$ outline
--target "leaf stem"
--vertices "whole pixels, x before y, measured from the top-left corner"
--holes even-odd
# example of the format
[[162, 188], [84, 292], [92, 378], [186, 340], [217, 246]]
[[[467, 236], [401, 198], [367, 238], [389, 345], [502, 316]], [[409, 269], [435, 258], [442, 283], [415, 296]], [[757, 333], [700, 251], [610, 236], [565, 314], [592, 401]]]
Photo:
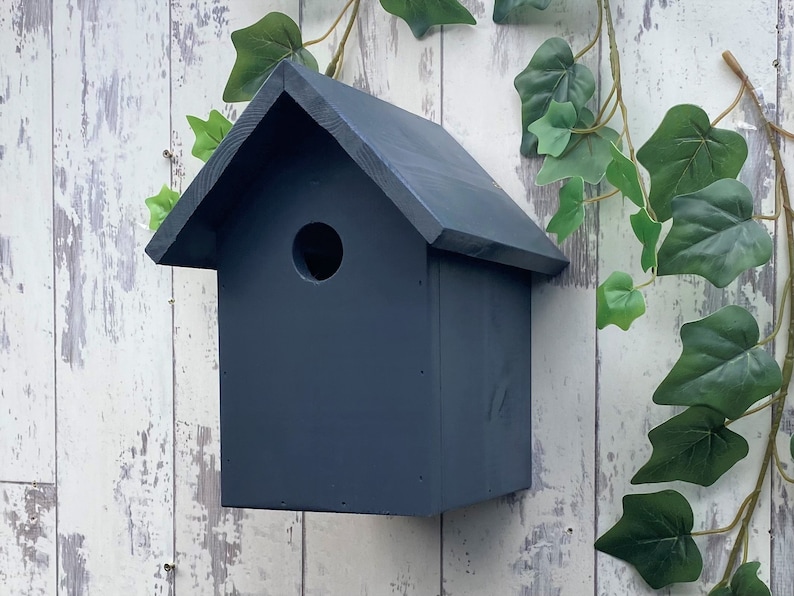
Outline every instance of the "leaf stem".
[[[616, 100], [620, 108], [624, 125], [623, 129], [623, 133], [629, 152], [628, 158], [639, 168], [639, 165], [636, 159], [635, 151], [628, 125], [628, 112], [627, 107], [623, 99], [622, 91], [620, 58], [610, 4], [610, 0], [598, 0], [603, 2], [603, 6], [606, 19], [610, 51], [610, 63], [612, 76], [615, 88]], [[643, 179], [640, 175], [639, 180], [645, 206], [648, 213], [652, 219], [657, 220], [655, 213], [650, 205], [647, 190]]]
[[[781, 329], [784, 318], [779, 316], [774, 329], [769, 336], [758, 342], [757, 346], [763, 346], [775, 339]], [[785, 284], [778, 311], [780, 313], [784, 312], [791, 288], [791, 277], [789, 277]]]
[[780, 400], [781, 396], [777, 395], [762, 405], [752, 409], [745, 412], [740, 416], [735, 419], [726, 421], [725, 426], [726, 427], [735, 422], [753, 415], [775, 404]]
[[652, 277], [647, 281], [641, 284], [634, 287], [633, 289], [635, 290], [639, 290], [649, 286], [654, 283], [657, 278], [657, 272], [655, 266], [652, 271]]
[[739, 103], [745, 92], [746, 88], [744, 84], [742, 84], [735, 98], [731, 104], [718, 116], [711, 122], [711, 126], [714, 127], [723, 119], [734, 110]]
[[[783, 417], [788, 390], [794, 371], [794, 319], [791, 315], [791, 305], [788, 309], [789, 318], [787, 345], [782, 372], [782, 385], [778, 398], [780, 402], [775, 409], [773, 414], [765, 452], [756, 482], [755, 489], [744, 516], [734, 545], [730, 552], [721, 583], [727, 583], [737, 565], [740, 555], [746, 560], [746, 548], [745, 543], [748, 537], [750, 524], [776, 448], [776, 441]], [[794, 284], [794, 221], [785, 170], [781, 156], [775, 128], [766, 116], [763, 105], [748, 77], [732, 53], [727, 51], [722, 54], [724, 60], [740, 80], [752, 99], [764, 127], [773, 156], [785, 216], [784, 221], [787, 243], [789, 274], [787, 281], [789, 288]], [[785, 313], [779, 312], [778, 316], [783, 317]]]
[[617, 195], [621, 191], [618, 189], [609, 192], [590, 199], [584, 200], [582, 204], [591, 204], [599, 202]]
[[307, 47], [321, 42], [328, 38], [338, 25], [341, 21], [344, 15], [355, 0], [348, 0], [344, 6], [342, 10], [325, 34], [318, 38], [305, 42], [302, 46]]
[[349, 37], [358, 14], [360, 5], [360, 0], [349, 0], [353, 2], [353, 8], [346, 28], [335, 53], [334, 54], [325, 72], [325, 75], [331, 77], [336, 77], [341, 69], [342, 58], [344, 54], [345, 45]]
[[770, 123], [773, 129], [778, 133], [789, 139], [794, 139], [794, 133], [791, 132], [781, 127], [780, 127], [773, 123]]
[[603, 103], [596, 117], [596, 122], [600, 122], [602, 119], [610, 102], [615, 95], [616, 91], [616, 86], [614, 80], [610, 90], [610, 91]]
[[725, 533], [729, 532], [735, 528], [740, 521], [743, 512], [749, 503], [754, 494], [755, 493], [749, 493], [740, 506], [736, 515], [732, 522], [726, 527], [709, 530], [705, 530], [691, 533], [692, 537], [711, 535]]
[[574, 56], [574, 61], [578, 61], [581, 58], [594, 47], [600, 38], [602, 33], [603, 17], [602, 0], [597, 0], [598, 12], [598, 19], [596, 31], [591, 41], [579, 52]]
[[780, 475], [786, 482], [794, 484], [794, 478], [790, 477], [783, 469], [776, 443], [775, 442], [774, 451], [774, 457], [775, 463], [777, 470]]
[[778, 220], [782, 212], [782, 192], [780, 186], [780, 179], [778, 178], [775, 185], [775, 205], [776, 203], [775, 213], [772, 215], [754, 215], [753, 218], [755, 220], [770, 220], [774, 221]]
[[[571, 132], [577, 134], [588, 134], [596, 132], [600, 130], [606, 126], [610, 121], [616, 112], [618, 108], [618, 104], [619, 103], [615, 102], [608, 116], [602, 120], [603, 114], [599, 114], [599, 117], [596, 124], [590, 128], [582, 129], [571, 129]], [[606, 104], [603, 106], [606, 107]]]

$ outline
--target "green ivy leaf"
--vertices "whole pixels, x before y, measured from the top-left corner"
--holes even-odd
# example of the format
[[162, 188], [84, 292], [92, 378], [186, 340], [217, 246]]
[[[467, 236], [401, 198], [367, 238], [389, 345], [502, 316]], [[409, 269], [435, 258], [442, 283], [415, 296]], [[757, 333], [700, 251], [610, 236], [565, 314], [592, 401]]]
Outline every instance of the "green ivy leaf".
[[577, 111], [572, 102], [560, 103], [552, 99], [546, 114], [528, 126], [528, 130], [538, 137], [537, 152], [542, 155], [546, 154], [557, 157], [565, 150], [571, 137], [571, 130], [577, 122]]
[[145, 203], [150, 212], [149, 228], [156, 231], [160, 226], [168, 214], [169, 214], [180, 197], [178, 193], [170, 189], [167, 185], [163, 185], [158, 194], [145, 199]]
[[641, 265], [644, 272], [657, 265], [657, 255], [656, 248], [662, 229], [662, 224], [653, 220], [645, 209], [641, 209], [638, 213], [630, 216], [630, 222], [636, 238], [640, 241], [643, 246], [641, 257]]
[[736, 178], [747, 157], [747, 146], [743, 137], [736, 132], [712, 127], [707, 114], [699, 107], [685, 104], [673, 107], [667, 113], [658, 129], [637, 153], [638, 160], [648, 170], [651, 180], [650, 203], [659, 221], [667, 221], [672, 215], [670, 202], [676, 196], [697, 191], [722, 178]]
[[635, 164], [618, 149], [613, 142], [610, 147], [612, 162], [607, 166], [606, 173], [606, 177], [609, 183], [620, 191], [626, 197], [639, 207], [643, 209], [645, 205], [637, 168]]
[[559, 195], [559, 208], [548, 224], [546, 230], [551, 233], [557, 234], [557, 242], [561, 243], [571, 234], [580, 227], [584, 220], [585, 214], [583, 202], [584, 198], [584, 183], [582, 178], [574, 177], [561, 187]]
[[688, 409], [647, 433], [654, 448], [650, 459], [631, 480], [631, 484], [653, 483], [679, 480], [705, 486], [709, 486], [748, 454], [748, 443], [743, 437], [725, 427], [725, 418], [723, 414], [707, 407], [697, 406]]
[[206, 122], [195, 116], [189, 115], [186, 116], [188, 122], [196, 137], [192, 150], [192, 155], [205, 162], [206, 162], [232, 127], [232, 123], [219, 112], [212, 109]]
[[678, 492], [670, 490], [649, 494], [627, 495], [623, 497], [623, 517], [605, 534], [596, 541], [595, 549], [632, 564], [651, 588], [658, 589], [677, 582], [691, 582], [697, 580], [702, 570], [702, 557], [691, 535], [693, 524], [693, 513], [687, 500]]
[[[605, 127], [596, 132], [583, 134], [572, 134], [569, 143], [563, 152], [557, 157], [547, 155], [536, 179], [536, 184], [540, 186], [566, 178], [578, 176], [590, 184], [597, 184], [603, 179], [608, 165], [612, 160], [611, 145], [619, 141], [619, 134], [611, 128]], [[577, 128], [586, 128], [592, 125], [593, 117], [589, 110], [583, 109]]]
[[552, 0], [496, 0], [494, 5], [493, 18], [494, 22], [503, 23], [514, 10], [523, 6], [530, 6], [542, 10], [546, 9], [550, 4]]
[[722, 179], [699, 191], [677, 197], [672, 201], [673, 227], [659, 250], [659, 275], [690, 273], [700, 275], [719, 288], [725, 287], [745, 270], [764, 264], [771, 258], [774, 243], [765, 228], [752, 218], [753, 202], [750, 190], [738, 180]]
[[642, 293], [634, 288], [632, 279], [628, 274], [621, 272], [613, 272], [604, 283], [597, 288], [596, 298], [597, 304], [596, 321], [598, 329], [604, 329], [608, 324], [613, 324], [624, 330], [628, 330], [632, 322], [645, 313], [645, 302]]
[[573, 53], [567, 42], [560, 38], [552, 38], [545, 41], [536, 51], [525, 70], [518, 74], [514, 81], [514, 85], [521, 99], [522, 105], [522, 132], [521, 155], [531, 155], [537, 144], [537, 137], [528, 131], [528, 126], [543, 116], [548, 109], [552, 100], [562, 103], [571, 102], [579, 113], [595, 92], [595, 79], [593, 73], [584, 65], [575, 63]]
[[758, 578], [759, 562], [749, 562], [741, 565], [735, 572], [731, 581], [730, 587], [724, 586], [716, 589], [710, 592], [708, 596], [772, 596], [769, 588]]
[[735, 419], [742, 415], [750, 405], [779, 389], [783, 381], [778, 363], [758, 344], [759, 330], [756, 321], [748, 311], [736, 305], [729, 305], [703, 319], [684, 324], [680, 331], [683, 347], [681, 356], [654, 394], [653, 402], [665, 405], [706, 406], [716, 410], [729, 419]]
[[416, 38], [420, 38], [425, 35], [429, 28], [435, 25], [454, 24], [463, 24], [476, 25], [476, 20], [470, 12], [456, 0], [381, 0], [381, 5], [386, 11], [403, 19], [408, 25]]
[[238, 54], [223, 93], [223, 99], [227, 102], [249, 101], [253, 97], [280, 61], [286, 59], [306, 66], [317, 71], [319, 66], [313, 55], [304, 47], [299, 26], [288, 16], [279, 12], [271, 12], [251, 26], [232, 32], [231, 39]]

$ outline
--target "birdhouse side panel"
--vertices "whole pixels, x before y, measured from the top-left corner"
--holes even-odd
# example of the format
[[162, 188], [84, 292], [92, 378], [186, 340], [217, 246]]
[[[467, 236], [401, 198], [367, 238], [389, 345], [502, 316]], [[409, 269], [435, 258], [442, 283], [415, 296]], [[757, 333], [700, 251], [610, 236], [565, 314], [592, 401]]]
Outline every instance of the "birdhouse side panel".
[[219, 341], [221, 372], [221, 434], [223, 503], [228, 506], [280, 509], [425, 515], [437, 510], [440, 499], [439, 395], [431, 350], [430, 292], [426, 243], [389, 200], [325, 131], [317, 127], [301, 138], [286, 142], [281, 155], [267, 166], [240, 206], [219, 232]]
[[440, 311], [440, 362], [442, 395], [442, 446], [444, 467], [443, 502], [445, 509], [463, 506], [529, 487], [531, 483], [530, 310], [531, 275], [526, 271], [441, 251], [433, 251], [439, 261]]

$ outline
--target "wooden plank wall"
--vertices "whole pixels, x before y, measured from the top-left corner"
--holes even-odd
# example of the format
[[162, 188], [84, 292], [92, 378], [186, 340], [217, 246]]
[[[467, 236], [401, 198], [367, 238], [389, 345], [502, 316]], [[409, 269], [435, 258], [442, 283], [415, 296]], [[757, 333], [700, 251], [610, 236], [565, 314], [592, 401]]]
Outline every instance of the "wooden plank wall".
[[[214, 274], [156, 267], [142, 253], [150, 235], [143, 199], [166, 183], [183, 190], [202, 164], [190, 155], [192, 137], [184, 116], [219, 109], [234, 120], [242, 106], [222, 103], [221, 92], [235, 55], [228, 34], [277, 9], [300, 21], [307, 39], [321, 35], [345, 0], [128, 0], [124, 2], [0, 0], [0, 595], [238, 595], [573, 596], [653, 593], [625, 565], [593, 552], [592, 541], [617, 519], [630, 478], [649, 453], [644, 434], [669, 414], [649, 397], [680, 351], [676, 330], [683, 321], [709, 313], [730, 299], [754, 310], [768, 329], [778, 293], [770, 268], [745, 275], [723, 295], [702, 282], [663, 280], [647, 292], [649, 312], [630, 333], [594, 330], [594, 293], [598, 282], [616, 268], [641, 276], [619, 200], [592, 210], [583, 229], [563, 245], [573, 263], [561, 277], [540, 283], [533, 297], [533, 385], [534, 477], [532, 490], [430, 519], [235, 510], [220, 507], [216, 307]], [[544, 224], [556, 210], [554, 191], [533, 186], [539, 162], [519, 158], [519, 104], [511, 83], [544, 39], [556, 34], [582, 48], [593, 32], [595, 1], [561, 0], [507, 28], [490, 22], [493, 0], [462, 0], [480, 22], [476, 28], [451, 27], [417, 42], [404, 23], [384, 13], [374, 0], [364, 0], [341, 79], [441, 124], [471, 152], [527, 212]], [[794, 0], [738, 1], [612, 0], [623, 54], [624, 84], [635, 138], [642, 143], [670, 105], [697, 102], [714, 116], [731, 102], [738, 85], [719, 59], [724, 48], [735, 52], [782, 123], [794, 127], [794, 96], [791, 91]], [[751, 541], [777, 596], [789, 594], [794, 581], [793, 488], [775, 481], [765, 493]], [[701, 529], [726, 524], [745, 493], [757, 451], [734, 472], [707, 491], [686, 490], [695, 499]], [[771, 173], [763, 140], [752, 136], [754, 116], [745, 102], [729, 122], [750, 137], [750, 161], [742, 179], [756, 191], [759, 209], [771, 212]], [[703, 540], [709, 578], [713, 581], [726, 552], [717, 540]], [[312, 49], [324, 65], [340, 32]], [[607, 65], [603, 47], [586, 58], [594, 69]], [[705, 594], [701, 587], [681, 586], [663, 594]], [[762, 432], [763, 420], [745, 426], [750, 435]], [[784, 427], [792, 433], [794, 407]]]

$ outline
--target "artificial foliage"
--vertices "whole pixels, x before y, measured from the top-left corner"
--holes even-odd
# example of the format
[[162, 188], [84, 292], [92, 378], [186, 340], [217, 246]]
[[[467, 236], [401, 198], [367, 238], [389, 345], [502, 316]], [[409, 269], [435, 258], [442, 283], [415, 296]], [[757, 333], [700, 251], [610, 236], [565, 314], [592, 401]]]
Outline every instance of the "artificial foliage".
[[[735, 464], [747, 456], [750, 442], [760, 443], [764, 454], [755, 479], [731, 478], [747, 486], [747, 495], [730, 526], [695, 533], [692, 506], [679, 491], [671, 489], [623, 497], [623, 516], [595, 542], [595, 549], [628, 562], [654, 590], [702, 577], [701, 537], [726, 535], [727, 565], [709, 575], [722, 577], [710, 590], [711, 596], [769, 596], [769, 589], [758, 576], [760, 565], [746, 549], [752, 520], [770, 473], [792, 483], [781, 459], [794, 456], [794, 437], [780, 436], [783, 413], [794, 366], [794, 322], [786, 328], [780, 323], [790, 310], [790, 297], [794, 292], [794, 218], [781, 156], [780, 139], [794, 136], [774, 125], [749, 77], [729, 52], [723, 56], [741, 84], [741, 94], [723, 114], [713, 119], [695, 104], [671, 106], [650, 138], [637, 149], [633, 144], [621, 76], [619, 42], [610, 0], [588, 0], [598, 7], [596, 31], [592, 41], [577, 54], [562, 37], [543, 41], [513, 81], [521, 109], [519, 154], [542, 162], [535, 181], [540, 185], [555, 184], [559, 190], [559, 207], [546, 228], [561, 242], [576, 232], [601, 200], [625, 200], [628, 222], [638, 242], [633, 247], [649, 280], [637, 284], [628, 273], [617, 271], [605, 275], [596, 292], [596, 322], [599, 329], [614, 325], [626, 331], [647, 309], [642, 290], [662, 276], [700, 276], [721, 289], [749, 270], [766, 264], [773, 254], [773, 240], [761, 220], [777, 220], [786, 242], [789, 264], [774, 331], [762, 340], [755, 317], [742, 306], [728, 305], [699, 320], [687, 322], [680, 329], [682, 352], [652, 396], [655, 403], [669, 408], [669, 419], [647, 433], [653, 451], [646, 463], [639, 463], [631, 484], [682, 482], [708, 487], [730, 475]], [[324, 37], [304, 42], [299, 26], [289, 16], [272, 11], [252, 25], [231, 34], [237, 57], [222, 97], [227, 101], [249, 101], [280, 60], [294, 60], [316, 70], [320, 67], [309, 49], [348, 20], [325, 74], [338, 76], [347, 42], [362, 0], [348, 0]], [[738, 180], [749, 152], [743, 135], [718, 125], [743, 97], [750, 101], [768, 146], [776, 174], [776, 214], [756, 213], [751, 190]], [[416, 38], [429, 34], [440, 25], [473, 26], [475, 18], [459, 0], [380, 0], [381, 8], [405, 21]], [[208, 120], [188, 117], [196, 136], [193, 154], [206, 162], [231, 125], [219, 112], [211, 111]], [[549, 7], [557, 0], [495, 0], [492, 20], [502, 24]], [[611, 68], [600, 74], [609, 90], [600, 104], [595, 100], [596, 76], [581, 60], [598, 46], [604, 48]], [[150, 228], [156, 229], [179, 198], [165, 185], [158, 194], [145, 200], [151, 212]], [[769, 432], [761, 436], [741, 436], [733, 421], [772, 410]], [[780, 333], [788, 334], [788, 352], [774, 360], [766, 346]]]

